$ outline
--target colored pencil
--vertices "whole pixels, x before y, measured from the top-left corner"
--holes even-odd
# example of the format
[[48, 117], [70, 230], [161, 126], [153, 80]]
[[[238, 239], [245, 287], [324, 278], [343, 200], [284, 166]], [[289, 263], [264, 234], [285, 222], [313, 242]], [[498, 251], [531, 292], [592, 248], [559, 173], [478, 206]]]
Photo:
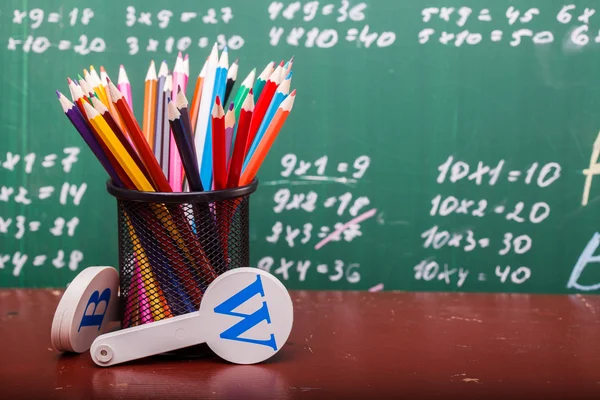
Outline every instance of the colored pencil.
[[75, 103], [76, 103], [80, 111], [84, 117], [87, 117], [84, 106], [83, 106], [86, 101], [85, 96], [82, 90], [81, 86], [77, 85], [73, 81], [68, 78], [69, 82], [69, 86], [72, 94], [72, 98]]
[[278, 110], [259, 145], [243, 173], [240, 179], [239, 185], [244, 186], [250, 184], [255, 177], [266, 156], [292, 109], [296, 94], [296, 89], [283, 101]]
[[213, 94], [213, 99], [216, 100], [217, 95], [221, 100], [221, 104], [224, 104], [223, 101], [225, 95], [229, 65], [228, 48], [225, 46], [220, 56], [216, 72], [215, 80], [216, 78], [215, 87], [216, 93]]
[[142, 161], [151, 175], [157, 190], [164, 192], [170, 192], [172, 191], [165, 176], [162, 172], [158, 163], [147, 143], [136, 120], [135, 119], [131, 110], [118, 89], [109, 80], [109, 91], [111, 99], [127, 127], [133, 141]]
[[144, 99], [144, 105], [142, 127], [144, 135], [151, 149], [154, 147], [155, 123], [156, 118], [157, 88], [158, 80], [154, 61], [151, 61], [145, 80]]
[[114, 133], [110, 128], [104, 119], [89, 103], [85, 102], [84, 105], [87, 117], [91, 124], [123, 168], [137, 189], [143, 191], [154, 191], [151, 183], [149, 182], [122, 145]]
[[184, 92], [187, 91], [187, 82], [188, 84], [190, 70], [189, 65], [189, 58], [188, 54], [186, 54], [183, 61], [184, 79], [183, 88]]
[[292, 70], [293, 67], [294, 57], [293, 55], [290, 60], [286, 63], [286, 68], [284, 71], [284, 76], [286, 76], [287, 77]]
[[108, 97], [108, 75], [104, 67], [102, 65], [100, 68], [100, 76], [101, 82], [104, 87], [105, 91]]
[[172, 76], [172, 101], [177, 93], [178, 87], [181, 87], [185, 92], [184, 83], [185, 76], [183, 56], [181, 52], [179, 52], [173, 69]]
[[98, 94], [101, 101], [108, 107], [108, 98], [106, 93], [105, 88], [98, 74], [93, 65], [90, 65], [90, 73], [91, 79], [93, 82], [93, 90]]
[[269, 77], [271, 76], [275, 69], [275, 62], [271, 61], [260, 74], [253, 88], [254, 94], [254, 100], [255, 104], [256, 104]]
[[168, 102], [171, 98], [172, 88], [172, 77], [169, 73], [167, 76], [163, 90], [163, 110], [161, 111], [162, 121], [162, 132], [163, 136], [161, 154], [161, 160], [160, 164], [166, 177], [170, 177], [169, 173], [170, 161], [170, 145], [171, 141], [170, 134], [170, 128], [168, 118]]
[[190, 140], [192, 137], [190, 133], [192, 129], [191, 127], [191, 123], [189, 114], [188, 101], [185, 95], [183, 90], [179, 90], [176, 97], [175, 104], [177, 108], [181, 115], [181, 118], [185, 129], [185, 133], [189, 136]]
[[291, 72], [286, 79], [279, 85], [274, 96], [273, 97], [256, 135], [250, 147], [245, 156], [245, 161], [243, 169], [244, 170], [265, 133], [280, 105], [289, 94], [292, 74]]
[[[108, 108], [110, 113], [113, 117], [113, 118], [118, 124], [123, 132], [125, 132], [128, 136], [128, 133], [117, 111], [114, 107], [114, 104], [110, 100], [110, 96], [108, 92], [108, 85], [109, 77], [104, 67], [102, 65], [100, 68], [100, 78], [106, 97], [108, 104], [106, 104]], [[128, 138], [129, 140], [129, 135]]]
[[239, 58], [237, 58], [230, 67], [227, 73], [226, 90], [225, 92], [223, 104], [227, 104], [230, 95], [234, 85], [237, 79]]
[[161, 64], [158, 75], [157, 88], [157, 98], [155, 116], [155, 131], [153, 151], [157, 160], [161, 163], [162, 157], [162, 151], [164, 138], [163, 131], [164, 126], [163, 117], [165, 108], [164, 99], [164, 87], [168, 73], [168, 67], [165, 60]]
[[190, 120], [192, 128], [193, 128], [191, 132], [193, 137], [197, 123], [203, 87], [203, 84], [205, 79], [206, 71], [208, 60], [206, 60], [197, 78], [195, 87], [192, 99], [192, 103], [189, 111], [190, 115]]
[[60, 103], [65, 114], [74, 126], [110, 177], [117, 186], [123, 187], [124, 185], [104, 151], [97, 140], [88, 123], [74, 103], [68, 100], [63, 94], [58, 91], [56, 91]]
[[[208, 134], [210, 125], [209, 123], [212, 111], [214, 87], [215, 81], [215, 74], [218, 62], [218, 55], [217, 44], [215, 43], [207, 61], [206, 71], [206, 75], [203, 86], [197, 123], [195, 129], [194, 139], [199, 167], [201, 174], [202, 183], [206, 190], [210, 190], [212, 179], [212, 173], [208, 174], [204, 172], [202, 167], [204, 163], [206, 144], [210, 139]], [[212, 166], [212, 158], [210, 154], [206, 154], [210, 161]], [[206, 153], [210, 153], [212, 149], [212, 141], [210, 141], [211, 146]], [[212, 168], [207, 169], [211, 172]]]
[[148, 181], [152, 181], [151, 176], [144, 165], [137, 152], [131, 143], [126, 137], [114, 120], [110, 114], [107, 107], [97, 98], [93, 96], [92, 101], [92, 106], [100, 113], [123, 146], [138, 167], [146, 177]]
[[[183, 183], [183, 170], [182, 161], [176, 145], [172, 130], [170, 130], [169, 137], [170, 135], [169, 156], [169, 182], [174, 192], [181, 192]], [[173, 72], [172, 81], [171, 100], [175, 100], [178, 90], [181, 89], [185, 91], [185, 71], [183, 58], [181, 52], [179, 52], [177, 58]]]
[[244, 103], [245, 99], [249, 92], [253, 87], [255, 79], [256, 69], [253, 69], [244, 80], [241, 84], [235, 96], [233, 101], [235, 109], [235, 118], [239, 119], [241, 108]]
[[82, 91], [85, 96], [89, 96], [89, 94], [93, 92], [93, 91], [91, 87], [87, 82], [86, 80], [81, 77], [78, 78], [80, 78], [78, 81], [80, 87]]
[[118, 80], [118, 89], [123, 95], [130, 108], [134, 109], [133, 108], [132, 97], [131, 87], [130, 82], [123, 64], [121, 64], [119, 69]]
[[182, 115], [174, 102], [169, 102], [169, 119], [171, 128], [176, 142], [176, 146], [180, 154], [189, 184], [192, 191], [204, 191], [201, 181], [194, 149], [186, 131], [185, 123], [181, 117]]
[[[212, 129], [212, 125], [209, 120], [207, 127], [202, 160], [200, 169], [201, 177], [204, 186], [206, 190], [210, 190], [213, 185], [213, 147], [212, 142], [213, 138]], [[219, 59], [215, 73], [215, 79], [212, 96], [213, 107], [211, 109], [211, 116], [217, 96], [221, 99], [223, 98], [226, 86], [226, 78], [228, 66], [228, 52], [227, 47], [225, 47]]]
[[227, 183], [227, 188], [234, 188], [238, 186], [244, 160], [247, 137], [250, 124], [254, 108], [254, 99], [252, 89], [251, 89], [246, 97], [241, 109], [240, 116], [238, 123], [233, 150], [229, 167]]
[[246, 154], [247, 154], [252, 144], [273, 97], [278, 87], [281, 82], [280, 77], [283, 66], [280, 64], [273, 72], [267, 81], [256, 104], [251, 123], [248, 135]]
[[219, 96], [217, 96], [215, 102], [212, 113], [213, 139], [213, 169], [215, 186], [215, 190], [226, 189], [227, 174], [226, 149], [225, 138], [224, 111]]
[[225, 143], [226, 165], [226, 169], [228, 169], [231, 156], [232, 147], [233, 135], [235, 128], [235, 114], [234, 105], [232, 101], [229, 106], [226, 114], [225, 115]]

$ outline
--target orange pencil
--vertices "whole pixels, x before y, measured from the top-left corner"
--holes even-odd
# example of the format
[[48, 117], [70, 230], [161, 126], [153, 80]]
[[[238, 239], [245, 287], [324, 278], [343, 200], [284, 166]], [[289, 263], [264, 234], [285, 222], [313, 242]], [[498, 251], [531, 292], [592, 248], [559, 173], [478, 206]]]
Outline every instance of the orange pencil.
[[163, 172], [147, 142], [129, 106], [125, 100], [123, 95], [111, 81], [108, 81], [109, 90], [111, 101], [114, 104], [126, 127], [142, 161], [150, 174], [154, 183], [155, 190], [162, 192], [173, 192]]
[[189, 108], [191, 127], [192, 125], [192, 132], [189, 133], [193, 136], [197, 122], [198, 115], [199, 111], [204, 80], [206, 72], [207, 65], [207, 61], [206, 61], [198, 76], [196, 83], [195, 89], [193, 94], [191, 107]]
[[142, 130], [147, 141], [151, 149], [153, 148], [155, 129], [155, 117], [157, 94], [157, 76], [154, 62], [152, 60], [146, 76], [145, 83], [144, 103], [143, 120]]
[[296, 89], [282, 102], [273, 119], [269, 125], [266, 132], [255, 151], [246, 168], [242, 174], [239, 185], [244, 186], [250, 184], [255, 177], [266, 156], [288, 116], [293, 106], [296, 94]]

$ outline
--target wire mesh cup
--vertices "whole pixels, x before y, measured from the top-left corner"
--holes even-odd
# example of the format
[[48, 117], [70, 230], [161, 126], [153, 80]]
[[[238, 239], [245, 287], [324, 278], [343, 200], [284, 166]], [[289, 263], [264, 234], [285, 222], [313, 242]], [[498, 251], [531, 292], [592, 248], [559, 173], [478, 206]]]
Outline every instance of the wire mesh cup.
[[247, 186], [224, 190], [205, 192], [158, 193], [134, 191], [114, 186], [110, 180], [107, 184], [107, 191], [117, 199], [118, 213], [118, 237], [121, 303], [121, 328], [127, 328], [197, 311], [204, 292], [210, 283], [219, 275], [233, 268], [249, 266], [249, 198], [258, 185], [256, 180]]

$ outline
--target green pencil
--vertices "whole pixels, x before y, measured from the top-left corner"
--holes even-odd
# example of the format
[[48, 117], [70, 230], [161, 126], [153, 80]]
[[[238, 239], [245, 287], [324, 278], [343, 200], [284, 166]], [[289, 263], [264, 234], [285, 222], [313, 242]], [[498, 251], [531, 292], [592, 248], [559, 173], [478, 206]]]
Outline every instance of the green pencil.
[[[265, 85], [267, 80], [273, 72], [275, 68], [275, 62], [273, 61], [267, 65], [263, 71], [259, 76], [255, 84], [253, 89], [254, 95], [254, 99], [255, 103], [257, 102], [263, 89]], [[237, 113], [237, 106], [236, 111]]]
[[242, 105], [248, 93], [253, 87], [254, 81], [255, 79], [256, 69], [253, 69], [244, 80], [241, 85], [237, 92], [233, 101], [235, 109], [235, 115], [237, 121], [239, 119], [239, 115], [241, 111]]

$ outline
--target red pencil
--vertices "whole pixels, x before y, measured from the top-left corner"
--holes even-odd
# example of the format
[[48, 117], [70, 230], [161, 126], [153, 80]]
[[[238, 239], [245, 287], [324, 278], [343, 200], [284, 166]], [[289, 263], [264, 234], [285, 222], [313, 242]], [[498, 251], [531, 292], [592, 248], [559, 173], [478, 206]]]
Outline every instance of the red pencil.
[[227, 182], [227, 188], [234, 188], [238, 186], [240, 176], [245, 156], [245, 152], [249, 128], [253, 113], [254, 107], [253, 91], [251, 89], [246, 97], [241, 109], [234, 146], [233, 152], [230, 163]]
[[277, 88], [283, 79], [282, 80], [283, 61], [274, 71], [269, 78], [266, 83], [256, 104], [249, 129], [247, 142], [246, 144], [245, 153], [247, 153], [254, 140], [254, 138], [259, 128], [266, 113]]
[[152, 177], [154, 182], [155, 190], [162, 192], [173, 192], [163, 172], [147, 142], [129, 106], [126, 102], [123, 95], [110, 80], [108, 82], [110, 96], [111, 100], [118, 112], [123, 122], [126, 127], [143, 163]]
[[226, 188], [227, 184], [227, 165], [226, 144], [224, 115], [224, 111], [219, 97], [217, 95], [215, 105], [212, 112], [212, 124], [213, 146], [213, 177], [215, 190], [221, 190]]

